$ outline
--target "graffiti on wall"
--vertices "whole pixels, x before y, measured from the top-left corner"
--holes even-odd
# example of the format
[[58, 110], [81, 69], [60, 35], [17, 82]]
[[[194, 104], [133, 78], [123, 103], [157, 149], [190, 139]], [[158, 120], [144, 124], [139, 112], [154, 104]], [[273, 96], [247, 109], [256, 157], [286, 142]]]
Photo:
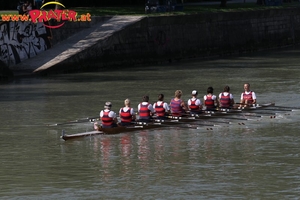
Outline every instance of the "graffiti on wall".
[[6, 22], [0, 23], [0, 60], [4, 62], [8, 66], [20, 63], [22, 61], [33, 57], [37, 55], [37, 54], [50, 48], [51, 46], [49, 39], [51, 37], [51, 33], [46, 29], [43, 23], [38, 23], [22, 22]]

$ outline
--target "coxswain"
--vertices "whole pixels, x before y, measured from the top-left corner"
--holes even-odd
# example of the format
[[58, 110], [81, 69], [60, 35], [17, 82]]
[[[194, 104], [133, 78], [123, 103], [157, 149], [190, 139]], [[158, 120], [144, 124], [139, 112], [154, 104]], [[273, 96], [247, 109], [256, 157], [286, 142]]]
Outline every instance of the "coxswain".
[[244, 86], [244, 91], [241, 95], [241, 99], [240, 103], [241, 107], [250, 107], [256, 104], [257, 100], [256, 102], [256, 96], [255, 92], [251, 91], [250, 89], [250, 85], [249, 83], [245, 83]]
[[128, 126], [132, 125], [136, 118], [136, 116], [134, 112], [134, 109], [130, 107], [130, 99], [125, 99], [124, 102], [125, 107], [121, 108], [120, 107], [119, 114], [121, 121], [120, 125], [123, 126]]
[[198, 114], [202, 112], [202, 108], [203, 108], [201, 100], [197, 98], [198, 92], [195, 90], [193, 90], [191, 94], [192, 96], [193, 97], [188, 100], [188, 109], [190, 110], [190, 114]]
[[139, 121], [142, 122], [150, 122], [152, 118], [153, 113], [154, 115], [154, 110], [152, 104], [149, 103], [149, 96], [145, 95], [144, 97], [143, 95], [142, 102], [138, 105]]
[[159, 94], [158, 97], [158, 101], [155, 103], [154, 103], [153, 107], [155, 111], [157, 118], [157, 119], [161, 119], [162, 120], [167, 119], [168, 114], [169, 116], [170, 110], [169, 106], [166, 102], [162, 101], [164, 100], [164, 96], [163, 94]]
[[230, 92], [230, 88], [229, 86], [225, 86], [223, 92], [219, 94], [219, 102], [220, 108], [232, 108], [234, 103], [234, 99], [232, 94]]
[[174, 99], [173, 97], [170, 102], [170, 107], [172, 116], [181, 116], [186, 114], [186, 111], [188, 111], [188, 108], [185, 102], [181, 99], [182, 93], [182, 91], [180, 90], [176, 90], [175, 93]]
[[208, 87], [207, 89], [207, 93], [208, 94], [204, 95], [203, 100], [204, 98], [204, 104], [206, 108], [206, 111], [215, 111], [216, 109], [219, 105], [218, 100], [217, 102], [217, 98], [214, 94], [213, 96], [213, 87]]

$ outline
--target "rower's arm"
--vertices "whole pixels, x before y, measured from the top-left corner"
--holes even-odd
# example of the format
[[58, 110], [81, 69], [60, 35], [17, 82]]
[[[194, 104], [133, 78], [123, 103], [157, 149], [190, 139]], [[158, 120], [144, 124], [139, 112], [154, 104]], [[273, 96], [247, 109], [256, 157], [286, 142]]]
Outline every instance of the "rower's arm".
[[243, 93], [242, 93], [240, 98], [241, 100], [240, 99], [240, 104], [245, 104], [245, 99], [243, 97]]
[[188, 111], [189, 110], [187, 104], [183, 101], [182, 100], [181, 107], [186, 111]]

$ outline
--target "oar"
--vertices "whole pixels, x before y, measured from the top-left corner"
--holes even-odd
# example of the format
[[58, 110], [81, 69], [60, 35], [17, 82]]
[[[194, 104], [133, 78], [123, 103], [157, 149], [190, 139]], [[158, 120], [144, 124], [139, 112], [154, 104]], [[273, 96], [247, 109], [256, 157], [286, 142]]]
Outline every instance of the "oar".
[[[183, 123], [189, 123], [187, 122], [180, 122], [180, 120], [193, 120], [191, 121], [197, 125], [208, 125], [205, 122], [211, 123], [210, 122], [214, 123], [227, 124], [233, 124], [232, 122], [228, 121], [211, 120], [208, 115], [206, 118], [189, 117], [188, 118], [182, 117], [178, 117], [170, 116], [168, 117], [175, 121], [173, 122], [176, 123], [176, 122]], [[198, 122], [201, 121], [205, 123], [196, 123]], [[169, 122], [167, 119], [166, 122]]]
[[[244, 109], [251, 108], [255, 107], [253, 108], [258, 107], [264, 107], [275, 106], [275, 103], [271, 102], [273, 103], [258, 104], [251, 104], [253, 106], [247, 107], [242, 108]], [[233, 107], [240, 105], [248, 105], [250, 104], [241, 103], [235, 103], [235, 106]]]
[[[221, 118], [219, 116], [209, 115], [204, 115], [200, 117], [211, 118]], [[177, 117], [171, 116], [173, 120], [174, 119], [180, 119], [178, 120], [182, 119], [186, 119], [183, 117]], [[239, 119], [246, 120], [248, 119], [240, 118], [226, 117], [226, 119]], [[199, 119], [199, 120], [203, 118], [196, 118], [198, 117], [194, 118], [195, 119]], [[188, 117], [187, 119], [189, 119]]]
[[[175, 126], [171, 124], [164, 124], [164, 122], [154, 122], [152, 123], [141, 123], [144, 125], [148, 124], [149, 125], [155, 125], [167, 127], [180, 127], [178, 128], [185, 127], [189, 127], [193, 126], [192, 124], [182, 123], [179, 124], [185, 124], [189, 126]], [[205, 126], [219, 126], [221, 125], [211, 124], [202, 124], [196, 123], [198, 124], [194, 124], [197, 126], [199, 125], [202, 126], [200, 125]], [[180, 122], [174, 122], [174, 124], [178, 123]]]
[[[253, 107], [247, 112], [243, 112], [248, 110], [249, 109], [235, 110], [239, 112], [231, 112], [230, 109], [224, 109], [226, 110], [222, 112], [216, 112], [217, 114], [219, 113], [220, 114], [224, 114], [224, 116], [229, 115], [240, 115], [258, 117], [264, 117], [262, 116], [250, 114], [254, 112], [250, 112], [250, 110], [256, 110], [256, 108], [259, 108], [257, 107]], [[257, 110], [258, 112], [257, 114], [264, 114], [273, 116], [277, 114], [274, 112], [260, 112], [263, 110], [267, 110], [264, 108]], [[213, 115], [216, 113], [211, 111], [211, 115]], [[200, 117], [204, 115], [196, 115], [194, 116], [198, 116]], [[227, 110], [228, 110], [230, 111], [225, 111]], [[270, 111], [275, 111], [273, 110], [272, 110]]]
[[87, 118], [79, 119], [71, 121], [59, 123], [51, 124], [46, 125], [49, 126], [54, 126], [65, 125], [77, 123], [87, 122], [91, 121], [89, 122], [96, 121], [94, 120], [98, 118], [96, 117], [89, 118], [89, 117]]
[[300, 109], [300, 107], [296, 107], [282, 106], [274, 106], [274, 108], [288, 109]]
[[[193, 122], [201, 121], [205, 121], [206, 120], [202, 118], [190, 117], [184, 118], [186, 117], [179, 117], [169, 116], [167, 117], [171, 120], [157, 120], [157, 122], [172, 122], [172, 120], [175, 122], [177, 122], [185, 124], [188, 122], [179, 121], [182, 120], [191, 120]], [[222, 123], [230, 124], [232, 123], [228, 121], [224, 121], [210, 120], [210, 119], [206, 121], [211, 122]]]
[[293, 109], [279, 108], [274, 107], [272, 108], [262, 108], [262, 110], [267, 110], [276, 111], [280, 111], [284, 112], [286, 111], [289, 112], [287, 111], [293, 112], [300, 111], [300, 109]]
[[258, 104], [251, 104], [251, 105], [243, 103], [236, 103], [233, 107], [236, 109], [246, 110], [250, 110], [260, 108], [269, 107], [271, 106], [275, 106], [275, 103]]
[[[246, 118], [232, 117], [224, 116], [225, 119], [240, 120], [250, 120], [257, 121], [254, 119]], [[219, 117], [217, 116], [208, 116], [214, 118]]]
[[[253, 115], [252, 113], [248, 113], [240, 112], [242, 113], [228, 114], [224, 113], [224, 115], [222, 117], [218, 116], [211, 114], [213, 115], [207, 115], [201, 116], [200, 114], [199, 119], [203, 118], [202, 119], [204, 118], [202, 117], [209, 117], [207, 118], [211, 117], [215, 117], [226, 118], [231, 119], [227, 116], [232, 116], [236, 115], [240, 116], [240, 115], [244, 116], [253, 117], [258, 117], [260, 118], [265, 116], [261, 115], [256, 115], [258, 114]], [[270, 114], [272, 113], [267, 113]], [[234, 119], [236, 118], [231, 118]], [[273, 116], [272, 114], [271, 116]], [[238, 117], [237, 119], [239, 119]]]
[[200, 126], [202, 127], [200, 128], [205, 127], [221, 127], [221, 125], [215, 124], [198, 123], [194, 124], [188, 124], [188, 126], [171, 126], [174, 127], [183, 128], [187, 128], [191, 129], [192, 128], [196, 129], [200, 129], [199, 125]]
[[205, 117], [207, 118], [202, 118], [192, 117], [188, 119], [192, 119], [196, 121], [207, 121], [211, 122], [220, 123], [231, 124], [232, 122], [227, 121], [223, 121], [213, 120], [209, 119], [209, 116]]

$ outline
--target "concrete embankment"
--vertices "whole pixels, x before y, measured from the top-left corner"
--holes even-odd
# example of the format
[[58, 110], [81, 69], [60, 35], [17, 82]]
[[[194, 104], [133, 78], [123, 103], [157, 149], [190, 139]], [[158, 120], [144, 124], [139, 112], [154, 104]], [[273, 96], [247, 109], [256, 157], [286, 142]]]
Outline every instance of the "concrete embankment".
[[278, 48], [290, 45], [294, 45], [300, 43], [300, 14], [297, 8], [288, 8], [286, 9], [279, 9], [241, 12], [219, 13], [206, 13], [191, 15], [143, 17], [121, 16], [112, 17], [87, 29], [83, 30], [64, 40], [55, 44], [49, 49], [31, 58], [9, 68], [15, 71], [20, 70], [42, 74], [92, 70], [100, 70], [106, 68], [122, 66], [154, 63], [196, 57], [205, 57], [236, 54], [255, 51], [272, 48]]

